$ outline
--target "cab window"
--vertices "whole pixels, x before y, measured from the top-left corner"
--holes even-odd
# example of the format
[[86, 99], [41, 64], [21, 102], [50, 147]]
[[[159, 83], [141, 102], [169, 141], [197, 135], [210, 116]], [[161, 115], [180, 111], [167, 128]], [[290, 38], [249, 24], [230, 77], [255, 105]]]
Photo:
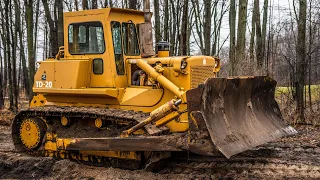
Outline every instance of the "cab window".
[[124, 49], [124, 53], [129, 56], [135, 56], [140, 54], [139, 49], [137, 34], [135, 24], [131, 23], [122, 23], [123, 42]]
[[105, 46], [103, 30], [102, 23], [100, 22], [89, 22], [85, 23], [78, 23], [70, 24], [68, 30], [68, 41], [69, 39], [68, 45], [70, 54], [101, 54], [105, 52]]
[[124, 63], [122, 49], [122, 43], [121, 28], [121, 24], [118, 22], [112, 21], [114, 22], [111, 22], [112, 40], [113, 40], [114, 54], [115, 59], [116, 69], [118, 75], [124, 75]]

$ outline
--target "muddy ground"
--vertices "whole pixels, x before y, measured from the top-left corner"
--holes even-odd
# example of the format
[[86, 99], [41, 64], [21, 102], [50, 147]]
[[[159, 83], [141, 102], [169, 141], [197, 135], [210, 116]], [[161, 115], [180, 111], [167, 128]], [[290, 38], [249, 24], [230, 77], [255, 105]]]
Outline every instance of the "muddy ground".
[[[10, 123], [5, 119], [0, 119], [0, 179], [99, 179], [137, 179], [141, 180], [160, 179], [246, 179], [308, 179], [320, 179], [320, 128], [311, 126], [300, 126], [295, 128], [300, 132], [296, 136], [288, 138], [284, 138], [276, 142], [269, 143], [252, 151], [246, 152], [231, 158], [230, 160], [220, 157], [203, 157], [189, 156], [178, 160], [173, 159], [166, 163], [159, 172], [155, 173], [142, 170], [127, 170], [108, 167], [100, 167], [88, 166], [81, 163], [68, 160], [61, 160], [45, 157], [33, 157], [19, 152], [15, 152], [12, 144], [10, 132]], [[0, 117], [5, 117], [2, 113]]]

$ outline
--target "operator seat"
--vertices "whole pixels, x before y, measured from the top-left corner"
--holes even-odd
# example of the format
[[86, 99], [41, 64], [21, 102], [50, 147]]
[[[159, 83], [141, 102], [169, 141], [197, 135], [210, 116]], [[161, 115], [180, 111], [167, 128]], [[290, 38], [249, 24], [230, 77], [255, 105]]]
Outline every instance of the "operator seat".
[[131, 84], [133, 85], [140, 86], [144, 86], [145, 84], [146, 77], [146, 73], [142, 70], [137, 70], [133, 73], [132, 77], [132, 81]]

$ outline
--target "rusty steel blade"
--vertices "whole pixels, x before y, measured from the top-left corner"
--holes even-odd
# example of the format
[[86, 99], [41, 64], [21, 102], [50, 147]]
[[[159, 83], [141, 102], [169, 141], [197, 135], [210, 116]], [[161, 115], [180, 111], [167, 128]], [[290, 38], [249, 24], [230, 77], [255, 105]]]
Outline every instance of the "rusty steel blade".
[[[229, 159], [231, 156], [285, 136], [296, 134], [296, 130], [284, 122], [277, 103], [274, 98], [274, 93], [277, 82], [267, 77], [260, 76], [258, 77], [217, 78], [207, 79], [203, 85], [187, 93], [188, 107], [190, 103], [191, 111], [196, 111], [202, 115], [202, 119], [205, 123], [210, 135], [211, 139], [219, 151], [223, 153]], [[197, 105], [194, 99], [195, 93], [198, 93], [200, 105]], [[195, 121], [202, 121], [199, 118]], [[199, 97], [199, 91], [201, 91], [200, 95]]]

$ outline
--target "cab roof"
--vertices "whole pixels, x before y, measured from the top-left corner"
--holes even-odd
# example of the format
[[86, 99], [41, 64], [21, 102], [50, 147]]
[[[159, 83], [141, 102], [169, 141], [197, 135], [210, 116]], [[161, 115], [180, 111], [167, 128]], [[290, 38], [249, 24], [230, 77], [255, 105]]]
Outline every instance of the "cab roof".
[[144, 16], [144, 12], [142, 11], [130, 9], [114, 8], [99, 8], [101, 9], [96, 9], [82, 10], [78, 11], [66, 12], [64, 14], [65, 17], [85, 16], [88, 15], [99, 14], [103, 13], [104, 14], [109, 15], [109, 13], [116, 13], [131, 14]]

